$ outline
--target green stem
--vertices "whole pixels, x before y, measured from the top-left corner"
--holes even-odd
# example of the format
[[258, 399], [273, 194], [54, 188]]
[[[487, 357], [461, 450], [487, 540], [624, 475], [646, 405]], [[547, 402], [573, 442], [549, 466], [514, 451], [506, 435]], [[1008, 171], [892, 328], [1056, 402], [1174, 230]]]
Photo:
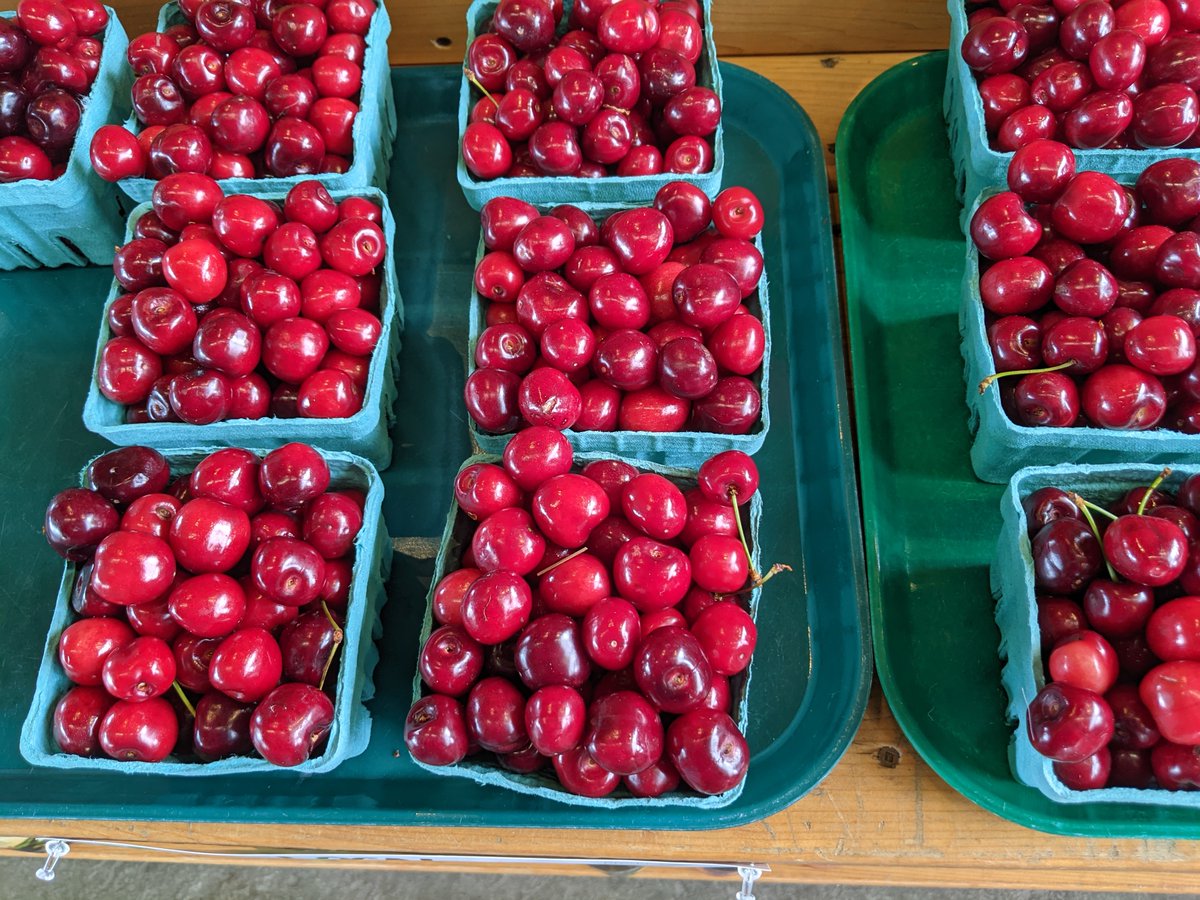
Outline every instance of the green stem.
[[1075, 495], [1078, 501], [1077, 505], [1085, 506], [1092, 511], [1100, 513], [1109, 519], [1114, 521], [1119, 517], [1114, 514], [1103, 507], [1086, 500], [1079, 495]]
[[[1084, 500], [1078, 493], [1072, 493], [1068, 495], [1076, 502], [1084, 516], [1090, 528], [1097, 540], [1102, 545], [1102, 538], [1093, 516], [1089, 507], [1093, 505]], [[1105, 556], [1105, 563], [1110, 579], [1115, 583], [1119, 583], [1119, 579], [1111, 564]]]
[[997, 379], [1008, 376], [1038, 374], [1057, 371], [1067, 368], [1074, 365], [1074, 361], [1070, 360], [1051, 367], [1020, 370], [1015, 370], [992, 374], [981, 381], [978, 387], [978, 393], [983, 394]]
[[182, 687], [178, 681], [173, 681], [172, 685], [177, 694], [185, 707], [194, 719], [196, 714], [195, 708], [186, 695]]
[[1162, 483], [1171, 474], [1171, 469], [1168, 467], [1163, 469], [1157, 477], [1145, 491], [1137, 509], [1137, 515], [1142, 515], [1146, 506], [1150, 496]]
[[731, 485], [727, 490], [731, 501], [739, 538], [746, 556], [751, 582], [758, 585], [760, 577], [753, 563], [751, 553], [744, 530], [739, 507], [737, 489]]
[[476, 88], [490, 101], [498, 108], [499, 104], [491, 94], [486, 90], [469, 69], [464, 68], [463, 72], [469, 83]]

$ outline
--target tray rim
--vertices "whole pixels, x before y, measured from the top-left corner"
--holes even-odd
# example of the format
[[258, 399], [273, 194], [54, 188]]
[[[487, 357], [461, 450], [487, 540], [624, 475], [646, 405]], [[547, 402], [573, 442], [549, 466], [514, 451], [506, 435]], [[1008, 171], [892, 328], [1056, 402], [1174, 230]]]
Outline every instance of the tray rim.
[[[1035, 830], [1058, 835], [1094, 838], [1196, 838], [1195, 829], [1179, 822], [1148, 821], [1129, 823], [1117, 818], [1124, 805], [1109, 803], [1098, 805], [1101, 817], [1107, 812], [1111, 819], [1098, 829], [1096, 823], [1097, 804], [1073, 804], [1062, 809], [1064, 817], [1028, 810], [999, 796], [979, 781], [961, 774], [950, 756], [942, 751], [921, 729], [920, 720], [896, 681], [887, 634], [882, 621], [882, 570], [880, 557], [874, 548], [879, 529], [873, 506], [865, 499], [875, 496], [878, 479], [869, 453], [863, 453], [863, 439], [856, 422], [867, 413], [859, 383], [860, 369], [853, 362], [868, 355], [863, 340], [859, 304], [850, 300], [864, 291], [852, 269], [844, 266], [845, 306], [851, 363], [850, 380], [854, 386], [855, 442], [859, 449], [858, 468], [863, 505], [862, 518], [867, 555], [866, 561], [872, 641], [877, 661], [876, 670], [886, 701], [903, 734], [934, 773], [965, 798], [985, 810], [1004, 819]], [[847, 218], [863, 218], [850, 201], [849, 173], [856, 163], [850, 152], [851, 132], [857, 128], [855, 115], [875, 92], [907, 76], [914, 68], [945, 67], [949, 51], [939, 50], [915, 56], [884, 71], [867, 84], [849, 105], [838, 128], [835, 146], [839, 210], [845, 243]], [[1013, 783], [1040, 800], [1043, 796], [1034, 788], [1021, 785], [1013, 778]], [[940, 94], [932, 100], [940, 111]], [[957, 344], [950, 350], [957, 354]]]
[[[860, 727], [870, 693], [873, 662], [869, 628], [867, 582], [851, 422], [848, 375], [837, 280], [828, 179], [819, 137], [810, 117], [785, 90], [752, 70], [722, 62], [722, 68], [769, 94], [794, 112], [797, 127], [807, 135], [812, 151], [811, 169], [820, 247], [816, 257], [824, 274], [822, 294], [834, 337], [830, 347], [834, 410], [839, 431], [847, 436], [839, 440], [840, 452], [829, 455], [842, 469], [838, 495], [846, 511], [844, 526], [850, 557], [848, 561], [852, 582], [845, 607], [857, 638], [852, 668], [855, 682], [852, 690], [839, 691], [833, 698], [844, 714], [838, 717], [842, 723], [826, 742], [822, 752], [812, 757], [806, 770], [783, 789], [761, 800], [709, 811], [695, 820], [656, 827], [641, 820], [627, 823], [575, 821], [570, 823], [529, 821], [528, 810], [510, 809], [497, 814], [498, 821], [480, 820], [478, 814], [462, 813], [453, 821], [427, 822], [432, 827], [514, 827], [514, 819], [526, 818], [516, 828], [703, 831], [746, 825], [776, 813], [816, 787], [846, 753]], [[80, 808], [60, 803], [51, 808], [28, 801], [0, 803], [0, 819], [37, 819], [139, 821], [181, 821], [180, 817], [121, 806], [117, 801]], [[329, 807], [297, 807], [289, 809], [286, 820], [297, 824], [374, 825], [389, 827], [420, 827], [423, 823], [396, 809]], [[212, 815], [221, 807], [191, 808], [186, 821], [203, 822], [271, 823], [284, 820], [280, 816]], [[455, 65], [392, 67], [393, 80], [399, 71], [454, 73]], [[798, 713], [809, 705], [810, 690], [798, 705]]]

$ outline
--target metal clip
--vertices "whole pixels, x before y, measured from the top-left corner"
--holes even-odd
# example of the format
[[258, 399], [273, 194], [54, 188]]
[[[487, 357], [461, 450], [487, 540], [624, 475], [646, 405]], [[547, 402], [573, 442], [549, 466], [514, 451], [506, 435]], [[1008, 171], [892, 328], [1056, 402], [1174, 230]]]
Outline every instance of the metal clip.
[[754, 885], [758, 879], [762, 876], [763, 870], [755, 866], [738, 866], [737, 871], [742, 879], [742, 884], [741, 889], [735, 894], [735, 900], [755, 900], [755, 896], [753, 892]]
[[65, 840], [55, 839], [47, 842], [44, 848], [47, 854], [46, 862], [35, 873], [36, 878], [44, 882], [51, 882], [56, 878], [55, 868], [59, 861], [70, 852], [70, 846]]

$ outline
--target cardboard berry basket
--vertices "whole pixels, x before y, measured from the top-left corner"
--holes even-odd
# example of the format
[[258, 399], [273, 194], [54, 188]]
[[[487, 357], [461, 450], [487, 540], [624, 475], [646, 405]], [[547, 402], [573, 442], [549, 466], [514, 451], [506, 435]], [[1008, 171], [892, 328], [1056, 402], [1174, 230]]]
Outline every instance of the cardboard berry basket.
[[[1008, 698], [1007, 716], [1015, 726], [1009, 761], [1017, 781], [1035, 788], [1056, 803], [1116, 802], [1200, 809], [1200, 793], [1160, 789], [1110, 788], [1082, 791], [1070, 789], [1053, 772], [1053, 762], [1036, 751], [1030, 742], [1026, 720], [1026, 708], [1045, 683], [1030, 540], [1022, 499], [1043, 486], [1078, 492], [1090, 501], [1104, 505], [1116, 501], [1131, 488], [1148, 485], [1163, 471], [1161, 466], [1141, 464], [1118, 465], [1070, 465], [1025, 468], [1013, 475], [1001, 500], [1002, 525], [990, 574], [991, 590], [996, 600], [995, 617], [1001, 636], [1002, 683]], [[1184, 466], [1173, 470], [1162, 486], [1172, 491], [1200, 468]]]
[[[715, 795], [704, 795], [691, 790], [683, 781], [676, 790], [655, 798], [635, 798], [622, 786], [606, 797], [592, 798], [573, 794], [561, 786], [550, 765], [533, 774], [517, 774], [493, 762], [477, 761], [469, 757], [453, 766], [435, 766], [413, 759], [415, 764], [432, 774], [469, 779], [480, 785], [501, 787], [519, 793], [572, 805], [615, 810], [635, 808], [680, 807], [699, 809], [717, 809], [733, 803], [740, 795], [748, 779], [754, 777], [753, 760], [744, 780], [731, 790]], [[460, 508], [453, 495], [435, 563], [417, 648], [418, 654], [435, 627], [432, 610], [433, 592], [443, 576], [459, 568], [458, 561], [472, 528], [472, 521]], [[616, 455], [600, 453], [576, 453], [574, 470], [594, 460], [615, 459], [628, 463], [641, 471], [662, 474], [684, 489], [696, 486], [696, 470], [665, 466]], [[744, 735], [749, 722], [749, 690], [754, 664], [753, 657], [748, 669], [730, 679], [731, 716]], [[761, 493], [757, 491], [743, 510], [747, 521], [747, 540], [751, 549], [751, 562], [754, 569], [759, 570], [758, 532], [763, 508]], [[500, 457], [481, 453], [466, 460], [459, 471], [477, 463], [500, 463]], [[749, 599], [749, 613], [756, 621], [762, 587], [752, 590]], [[413, 682], [413, 703], [426, 693], [418, 667]]]
[[[125, 423], [125, 407], [101, 395], [95, 378], [102, 348], [111, 336], [106, 312], [122, 291], [115, 279], [103, 308], [91, 380], [83, 412], [84, 425], [116, 445], [149, 445], [161, 450], [197, 446], [247, 446], [273, 448], [292, 441], [306, 442], [323, 449], [350, 452], [363, 456], [382, 469], [390, 463], [392, 446], [389, 430], [394, 418], [394, 402], [397, 396], [396, 369], [404, 320], [403, 302], [397, 288], [393, 252], [395, 237], [394, 220], [385, 195], [373, 188], [332, 192], [335, 201], [351, 196], [367, 197], [382, 208], [387, 250], [382, 266], [381, 309], [382, 332], [371, 360], [362, 408], [351, 417], [326, 419], [265, 417], [257, 420], [225, 420], [206, 425], [193, 425], [181, 422]], [[131, 241], [137, 220], [152, 208], [148, 202], [135, 207], [129, 218], [124, 240]], [[282, 200], [287, 191], [257, 195], [266, 199]]]
[[[125, 60], [128, 39], [115, 11], [106, 5], [109, 21], [101, 37], [103, 48], [98, 73], [87, 95], [81, 98], [82, 116], [64, 173], [51, 181], [29, 180], [0, 184], [0, 270], [109, 263], [120, 234], [120, 225], [123, 214], [115, 186], [103, 181], [91, 169], [89, 150], [93, 134], [104, 124], [119, 124], [129, 112], [132, 74]], [[0, 16], [13, 19], [15, 12], [2, 12]]]
[[[664, 432], [608, 431], [581, 431], [568, 430], [564, 432], [576, 453], [614, 454], [661, 464], [695, 467], [716, 453], [734, 449], [753, 455], [761, 448], [770, 428], [769, 381], [772, 347], [767, 269], [765, 264], [756, 292], [744, 301], [747, 307], [762, 322], [765, 338], [763, 361], [758, 371], [749, 377], [759, 390], [761, 398], [761, 410], [759, 422], [747, 434], [726, 434], [694, 431]], [[472, 287], [468, 321], [469, 341], [467, 356], [468, 375], [475, 371], [475, 344], [485, 328], [485, 302]], [[494, 434], [484, 431], [467, 416], [472, 442], [484, 452], [500, 454], [512, 434]], [[615, 206], [583, 203], [579, 206], [600, 224], [610, 214], [642, 204]], [[477, 247], [476, 266], [487, 251], [481, 237]], [[755, 248], [764, 253], [760, 234], [754, 238]]]
[[[352, 127], [354, 152], [349, 170], [341, 174], [315, 174], [284, 177], [230, 178], [218, 181], [226, 194], [250, 194], [263, 197], [272, 192], [285, 192], [300, 181], [318, 179], [332, 192], [357, 190], [369, 187], [386, 188], [397, 123], [393, 92], [389, 71], [387, 40], [390, 33], [390, 21], [385, 4], [379, 0], [367, 34], [358, 112]], [[126, 178], [117, 182], [122, 191], [138, 203], [149, 201], [156, 181], [148, 178]], [[187, 21], [174, 0], [161, 7], [156, 26], [158, 32]], [[142, 128], [132, 112], [124, 126], [136, 135]]]
[[[295, 767], [278, 767], [259, 757], [241, 756], [209, 762], [184, 762], [171, 757], [157, 763], [120, 761], [108, 758], [87, 758], [61, 752], [55, 741], [52, 728], [53, 713], [58, 700], [72, 686], [58, 660], [57, 646], [61, 631], [78, 618], [72, 610], [71, 597], [78, 569], [76, 563], [66, 563], [38, 673], [32, 704], [20, 734], [20, 753], [31, 765], [65, 769], [81, 769], [144, 775], [200, 776], [278, 773], [313, 774], [332, 770], [342, 762], [364, 752], [370, 739], [371, 718], [365, 704], [374, 694], [373, 672], [380, 656], [373, 642], [381, 636], [380, 612], [387, 599], [384, 587], [391, 566], [392, 548], [382, 517], [383, 485], [375, 468], [366, 460], [348, 453], [321, 451], [331, 470], [331, 489], [358, 489], [366, 494], [362, 527], [354, 542], [354, 559], [334, 701], [335, 719], [322, 753]], [[183, 449], [165, 451], [173, 476], [191, 471], [211, 450]], [[252, 449], [260, 457], [269, 451]], [[79, 477], [83, 484], [86, 466]]]
[[[591, 178], [563, 177], [502, 177], [490, 180], [477, 179], [467, 168], [461, 153], [461, 140], [468, 124], [471, 108], [482, 95], [468, 81], [465, 74], [467, 66], [464, 54], [464, 74], [461, 83], [458, 111], [457, 177], [468, 203], [477, 211], [489, 200], [498, 196], [514, 196], [535, 204], [550, 204], [591, 202], [610, 203], [650, 201], [661, 187], [670, 181], [683, 180], [696, 184], [713, 198], [721, 189], [725, 158], [723, 120], [709, 138], [713, 148], [713, 165], [710, 172], [697, 175], [666, 173], [640, 176]], [[696, 85], [711, 88], [721, 101], [724, 120], [724, 98], [713, 33], [712, 0], [701, 0], [703, 11], [703, 50], [696, 67]], [[473, 0], [466, 14], [468, 50], [476, 36], [487, 32], [499, 0]], [[560, 36], [569, 29], [568, 23], [574, 4], [573, 0], [564, 0], [562, 20], [557, 31]]]
[[[978, 384], [996, 371], [988, 339], [985, 313], [980, 294], [980, 256], [971, 239], [967, 236], [959, 324], [971, 437], [971, 463], [977, 477], [986, 482], [1003, 483], [1019, 469], [1032, 466], [1129, 462], [1161, 464], [1200, 452], [1200, 437], [1162, 428], [1145, 431], [1122, 431], [1089, 426], [1063, 427], [1029, 427], [1013, 421], [1002, 407], [998, 382], [980, 395]], [[981, 201], [996, 192], [988, 191], [969, 208], [966, 223]], [[1119, 179], [1132, 184], [1133, 178]]]
[[[963, 0], [947, 0], [951, 26], [943, 108], [947, 125], [959, 199], [969, 208], [984, 189], [1005, 186], [1007, 168], [1013, 154], [992, 149], [985, 125], [983, 107], [975, 76], [962, 57], [960, 49], [967, 30], [967, 12]], [[1181, 148], [1165, 149], [1109, 150], [1074, 150], [1078, 169], [1102, 172], [1122, 180], [1120, 176], [1135, 176], [1155, 161], [1182, 156], [1196, 157], [1200, 151]]]

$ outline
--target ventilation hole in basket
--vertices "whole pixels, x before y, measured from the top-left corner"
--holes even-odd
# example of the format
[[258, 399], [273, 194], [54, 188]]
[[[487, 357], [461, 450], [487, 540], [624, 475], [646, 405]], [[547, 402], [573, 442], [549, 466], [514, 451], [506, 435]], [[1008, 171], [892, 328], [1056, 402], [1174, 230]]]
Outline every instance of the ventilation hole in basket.
[[25, 258], [22, 265], [28, 267], [40, 267], [41, 261], [22, 245], [14, 242], [9, 246], [14, 255]]
[[448, 48], [452, 46], [453, 42], [451, 38], [442, 36], [444, 37], [438, 37], [432, 40], [433, 45], [439, 48]]
[[58, 236], [57, 239], [69, 252], [75, 256], [75, 261], [80, 264], [87, 262], [85, 254], [70, 240], [63, 236]]

